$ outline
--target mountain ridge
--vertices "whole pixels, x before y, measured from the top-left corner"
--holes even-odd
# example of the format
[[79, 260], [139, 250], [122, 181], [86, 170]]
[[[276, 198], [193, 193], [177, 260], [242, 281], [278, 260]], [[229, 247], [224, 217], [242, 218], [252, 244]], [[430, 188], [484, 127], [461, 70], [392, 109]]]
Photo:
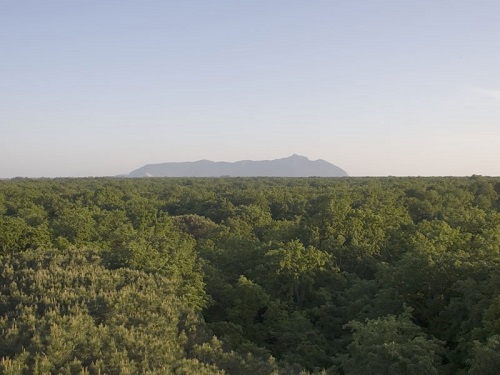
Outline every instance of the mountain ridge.
[[196, 161], [180, 162], [171, 162], [152, 164], [147, 164], [131, 172], [126, 176], [133, 177], [344, 177], [348, 176], [347, 172], [339, 167], [322, 159], [314, 160], [310, 160], [304, 156], [294, 154], [288, 157], [270, 160], [242, 160], [234, 162], [219, 161], [217, 162], [205, 159]]

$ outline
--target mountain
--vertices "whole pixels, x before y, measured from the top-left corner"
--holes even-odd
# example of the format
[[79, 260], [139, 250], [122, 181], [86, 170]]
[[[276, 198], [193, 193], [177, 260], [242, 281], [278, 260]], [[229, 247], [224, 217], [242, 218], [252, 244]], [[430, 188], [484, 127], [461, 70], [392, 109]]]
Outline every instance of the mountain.
[[131, 177], [244, 177], [309, 177], [313, 176], [322, 177], [342, 177], [347, 176], [346, 172], [340, 168], [330, 163], [323, 160], [311, 161], [307, 157], [296, 155], [281, 159], [256, 161], [246, 160], [234, 162], [215, 162], [207, 160], [203, 160], [192, 162], [175, 162], [156, 164], [149, 164], [133, 171], [127, 176]]

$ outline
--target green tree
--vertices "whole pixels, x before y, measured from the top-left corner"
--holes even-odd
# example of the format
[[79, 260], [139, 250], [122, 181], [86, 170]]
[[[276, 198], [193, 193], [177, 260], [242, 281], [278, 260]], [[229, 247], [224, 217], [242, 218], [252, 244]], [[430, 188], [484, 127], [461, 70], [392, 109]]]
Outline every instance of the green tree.
[[498, 370], [500, 367], [500, 335], [494, 335], [489, 337], [486, 342], [482, 343], [475, 341], [472, 351], [472, 358], [469, 362], [470, 368], [468, 373], [472, 375], [494, 375], [498, 374]]
[[387, 375], [405, 374], [416, 375], [427, 375], [438, 374], [441, 368], [442, 343], [436, 339], [428, 336], [417, 326], [411, 320], [410, 314], [408, 312], [399, 316], [390, 315], [372, 320], [367, 320], [363, 323], [358, 321], [351, 321], [346, 327], [353, 331], [352, 342], [347, 346], [348, 353], [339, 357], [340, 366], [346, 375], [364, 375], [368, 374]]
[[299, 240], [294, 240], [285, 244], [280, 249], [269, 250], [265, 255], [272, 273], [270, 276], [275, 279], [275, 286], [284, 291], [288, 297], [296, 303], [300, 308], [304, 304], [307, 293], [310, 292], [315, 280], [316, 276], [327, 268], [331, 261], [331, 256], [328, 254], [311, 246], [306, 248]]

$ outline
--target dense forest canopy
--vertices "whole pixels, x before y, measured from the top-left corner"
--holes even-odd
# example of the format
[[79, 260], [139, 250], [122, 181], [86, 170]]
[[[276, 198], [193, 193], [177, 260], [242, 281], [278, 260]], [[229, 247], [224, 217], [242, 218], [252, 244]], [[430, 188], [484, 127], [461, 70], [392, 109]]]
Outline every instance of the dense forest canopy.
[[0, 374], [428, 374], [497, 374], [500, 363], [500, 179], [475, 176], [464, 178], [305, 178], [135, 179], [103, 178], [69, 179], [17, 179], [0, 181]]

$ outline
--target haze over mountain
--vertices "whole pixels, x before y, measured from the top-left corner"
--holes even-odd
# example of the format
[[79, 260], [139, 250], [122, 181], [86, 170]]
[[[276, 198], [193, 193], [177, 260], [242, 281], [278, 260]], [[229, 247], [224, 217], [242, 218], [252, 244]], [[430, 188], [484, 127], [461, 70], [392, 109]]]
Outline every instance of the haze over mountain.
[[234, 162], [216, 162], [208, 160], [201, 160], [193, 162], [174, 162], [155, 164], [149, 164], [133, 171], [127, 176], [132, 177], [220, 177], [224, 176], [233, 177], [308, 177], [316, 176], [321, 177], [344, 177], [348, 175], [346, 171], [324, 160], [310, 160], [306, 157], [295, 154], [289, 157], [273, 160], [265, 160], [259, 161], [245, 160]]

